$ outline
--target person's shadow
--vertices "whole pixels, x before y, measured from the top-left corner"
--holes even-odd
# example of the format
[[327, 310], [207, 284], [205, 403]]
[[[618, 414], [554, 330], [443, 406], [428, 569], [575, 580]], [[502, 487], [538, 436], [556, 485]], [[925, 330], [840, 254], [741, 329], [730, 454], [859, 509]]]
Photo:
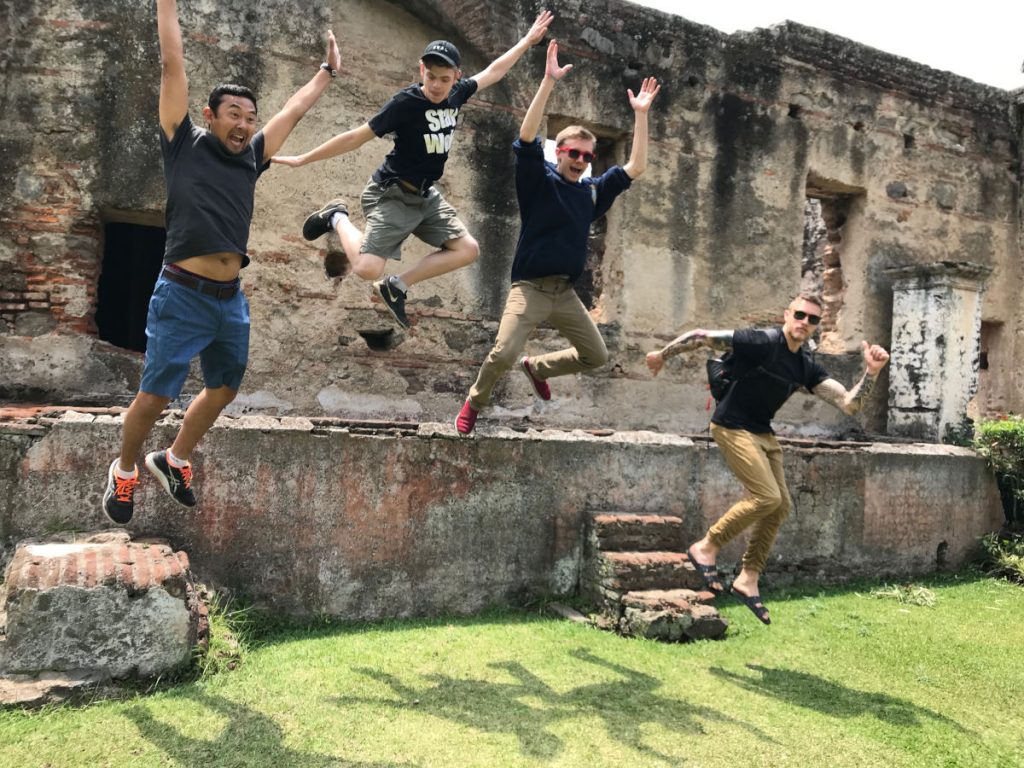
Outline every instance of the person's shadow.
[[647, 756], [673, 763], [677, 758], [658, 752], [646, 743], [643, 733], [646, 726], [655, 724], [674, 732], [704, 733], [704, 721], [735, 724], [753, 732], [763, 739], [769, 738], [753, 726], [737, 720], [710, 707], [694, 705], [659, 693], [662, 682], [647, 674], [601, 658], [582, 649], [569, 653], [574, 658], [614, 672], [623, 679], [579, 686], [563, 692], [557, 691], [517, 661], [494, 662], [489, 667], [506, 672], [515, 682], [455, 678], [441, 673], [424, 677], [432, 685], [414, 688], [393, 675], [373, 669], [353, 668], [357, 672], [387, 685], [397, 698], [386, 696], [380, 698], [339, 696], [333, 700], [342, 707], [356, 703], [401, 708], [410, 708], [484, 732], [512, 734], [517, 740], [522, 754], [537, 759], [552, 759], [563, 749], [562, 741], [551, 729], [561, 721], [578, 718], [597, 717], [603, 720], [609, 737]]
[[189, 690], [184, 696], [227, 717], [228, 723], [216, 738], [206, 739], [197, 737], [154, 717], [147, 706], [139, 704], [129, 707], [124, 714], [137, 726], [141, 736], [162, 750], [179, 765], [189, 768], [210, 768], [225, 764], [236, 766], [272, 765], [276, 768], [394, 768], [397, 763], [355, 762], [330, 755], [301, 751], [284, 745], [282, 728], [265, 714], [246, 706], [222, 697], [212, 696], [199, 691]]
[[717, 667], [708, 670], [714, 675], [746, 690], [773, 697], [788, 704], [814, 710], [833, 717], [846, 718], [870, 715], [884, 722], [897, 726], [920, 726], [922, 717], [952, 726], [963, 733], [970, 732], [948, 717], [888, 694], [862, 691], [846, 687], [812, 674], [793, 670], [776, 669], [748, 663], [747, 668], [760, 676], [740, 674]]

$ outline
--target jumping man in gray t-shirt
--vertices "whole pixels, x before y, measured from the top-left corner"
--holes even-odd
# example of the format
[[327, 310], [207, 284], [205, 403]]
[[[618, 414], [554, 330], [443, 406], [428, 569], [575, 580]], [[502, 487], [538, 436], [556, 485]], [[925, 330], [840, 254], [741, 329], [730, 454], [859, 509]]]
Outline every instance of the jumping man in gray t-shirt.
[[205, 128], [193, 124], [188, 113], [188, 88], [176, 0], [157, 0], [157, 17], [162, 69], [159, 112], [167, 189], [166, 221], [167, 231], [164, 266], [149, 305], [145, 366], [139, 392], [125, 415], [120, 456], [109, 466], [102, 510], [114, 523], [127, 524], [133, 517], [133, 496], [140, 476], [135, 462], [147, 435], [167, 404], [180, 394], [192, 358], [200, 356], [205, 387], [188, 408], [176, 438], [168, 449], [147, 454], [144, 463], [178, 504], [195, 506], [189, 458], [194, 447], [237, 393], [247, 363], [249, 330], [248, 304], [240, 288], [239, 271], [250, 262], [246, 254], [256, 181], [299, 121], [324, 92], [340, 65], [340, 55], [333, 34], [328, 32], [327, 59], [312, 79], [259, 131], [255, 95], [242, 85], [222, 84], [213, 90], [203, 113]]

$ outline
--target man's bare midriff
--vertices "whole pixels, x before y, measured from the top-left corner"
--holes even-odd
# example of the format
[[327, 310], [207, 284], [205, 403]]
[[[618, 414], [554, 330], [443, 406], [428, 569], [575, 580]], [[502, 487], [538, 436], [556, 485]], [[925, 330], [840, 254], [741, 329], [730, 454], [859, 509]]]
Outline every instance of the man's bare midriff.
[[242, 256], [236, 253], [223, 252], [191, 257], [174, 263], [175, 265], [194, 274], [216, 281], [231, 281], [238, 277], [242, 263]]

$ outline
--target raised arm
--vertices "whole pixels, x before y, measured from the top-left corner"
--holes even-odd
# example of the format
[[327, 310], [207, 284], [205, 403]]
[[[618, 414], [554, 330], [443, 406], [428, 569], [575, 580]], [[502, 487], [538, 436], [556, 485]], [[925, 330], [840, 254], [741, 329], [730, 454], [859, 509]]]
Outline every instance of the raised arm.
[[542, 40], [554, 17], [550, 11], [544, 10], [539, 15], [526, 35], [518, 41], [516, 45], [493, 61], [481, 72], [473, 76], [479, 91], [491, 86], [501, 80], [528, 49]]
[[648, 135], [648, 119], [647, 114], [651, 104], [661, 88], [654, 77], [644, 78], [639, 94], [634, 95], [631, 89], [626, 90], [635, 115], [635, 123], [633, 139], [630, 157], [623, 169], [632, 179], [636, 179], [645, 171], [647, 163]]
[[880, 345], [870, 345], [864, 340], [862, 347], [865, 364], [865, 372], [852, 389], [848, 390], [838, 381], [831, 378], [827, 379], [814, 388], [814, 394], [822, 400], [835, 406], [848, 415], [853, 415], [860, 411], [871, 392], [881, 370], [889, 361], [889, 355]]
[[647, 354], [646, 363], [652, 374], [656, 376], [664, 366], [665, 360], [681, 353], [701, 347], [706, 347], [721, 353], [731, 349], [733, 341], [733, 330], [715, 330], [695, 329], [684, 333], [673, 340], [660, 350], [653, 351]]
[[158, 33], [161, 61], [161, 80], [159, 100], [159, 116], [161, 127], [168, 140], [172, 139], [177, 129], [184, 120], [188, 110], [188, 86], [184, 63], [183, 42], [177, 12], [176, 0], [157, 0], [157, 17]]
[[[280, 148], [300, 120], [326, 90], [332, 79], [332, 73], [321, 67], [311, 80], [291, 97], [280, 111], [272, 117], [263, 128], [264, 140], [264, 161], [271, 159]], [[333, 31], [328, 30], [327, 39], [326, 63], [332, 72], [336, 72], [341, 66], [340, 54]]]
[[573, 65], [559, 66], [557, 58], [557, 40], [552, 40], [549, 44], [546, 55], [545, 75], [530, 105], [521, 125], [520, 132], [520, 140], [526, 143], [534, 142], [545, 112], [546, 104], [556, 82], [566, 75], [571, 70]]
[[295, 156], [272, 156], [270, 161], [293, 167], [297, 167], [340, 155], [354, 150], [373, 139], [375, 135], [369, 124], [366, 123], [358, 127], [337, 135], [309, 152]]

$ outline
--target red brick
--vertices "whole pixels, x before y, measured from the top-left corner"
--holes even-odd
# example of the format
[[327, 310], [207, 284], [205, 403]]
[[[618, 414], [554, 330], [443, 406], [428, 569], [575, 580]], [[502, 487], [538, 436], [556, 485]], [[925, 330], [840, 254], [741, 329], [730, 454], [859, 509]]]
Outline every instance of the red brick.
[[159, 557], [153, 557], [150, 564], [151, 566], [151, 575], [154, 585], [161, 585], [167, 580], [168, 576], [167, 568], [161, 556]]
[[91, 588], [96, 586], [98, 582], [98, 574], [97, 553], [95, 549], [89, 548], [83, 554], [83, 579], [80, 583], [80, 585], [87, 588]]
[[185, 571], [189, 570], [190, 566], [189, 556], [184, 551], [180, 551], [174, 554], [181, 565], [181, 566]]
[[136, 587], [140, 589], [147, 589], [153, 585], [152, 576], [152, 570], [149, 558], [145, 556], [141, 551], [134, 564], [133, 582]]

